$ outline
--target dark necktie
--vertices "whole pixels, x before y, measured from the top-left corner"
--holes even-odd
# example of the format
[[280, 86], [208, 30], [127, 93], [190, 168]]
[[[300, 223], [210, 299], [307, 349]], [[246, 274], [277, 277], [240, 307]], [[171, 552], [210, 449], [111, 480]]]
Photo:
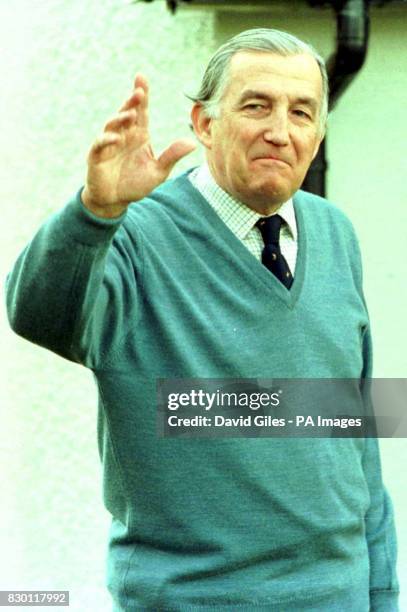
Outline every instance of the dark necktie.
[[289, 267], [284, 257], [281, 252], [279, 241], [280, 230], [283, 220], [280, 215], [276, 214], [269, 217], [260, 219], [256, 224], [260, 229], [263, 239], [265, 245], [262, 254], [262, 262], [288, 289], [291, 287], [293, 280]]

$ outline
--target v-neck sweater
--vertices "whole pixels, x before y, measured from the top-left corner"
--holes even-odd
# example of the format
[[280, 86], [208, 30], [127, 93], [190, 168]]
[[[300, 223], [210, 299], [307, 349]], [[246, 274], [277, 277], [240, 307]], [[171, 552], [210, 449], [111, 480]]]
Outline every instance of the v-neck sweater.
[[168, 181], [117, 219], [100, 219], [84, 208], [79, 195], [44, 225], [19, 258], [8, 280], [7, 298], [10, 323], [18, 334], [92, 370], [99, 391], [98, 446], [103, 468], [104, 505], [112, 515], [108, 560], [108, 585], [117, 611], [168, 611], [250, 610], [388, 612], [397, 610], [396, 543], [391, 502], [382, 483], [377, 439], [324, 439], [194, 439], [158, 438], [156, 427], [156, 383], [159, 378], [363, 378], [371, 375], [371, 349], [368, 317], [363, 297], [360, 255], [352, 225], [341, 211], [322, 198], [300, 191], [293, 196], [299, 239], [296, 275], [291, 290], [286, 289], [242, 244], [184, 175]]
[[[258, 221], [264, 217], [260, 213], [233, 197], [218, 185], [212, 176], [207, 162], [193, 170], [188, 176], [189, 180], [211, 206], [222, 220], [260, 262], [261, 261], [264, 244], [262, 234], [256, 225]], [[279, 214], [284, 221], [279, 234], [279, 243], [281, 252], [286, 260], [291, 272], [295, 277], [295, 269], [297, 253], [297, 227], [292, 199], [290, 198], [278, 207], [274, 214]]]

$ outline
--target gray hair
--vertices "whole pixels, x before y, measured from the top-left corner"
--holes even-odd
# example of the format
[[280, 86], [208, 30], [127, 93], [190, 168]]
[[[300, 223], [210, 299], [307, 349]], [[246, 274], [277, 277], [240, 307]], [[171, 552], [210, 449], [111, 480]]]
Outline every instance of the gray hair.
[[322, 98], [319, 119], [320, 134], [324, 133], [328, 112], [328, 104], [329, 88], [328, 77], [324, 60], [318, 53], [313, 46], [288, 33], [274, 29], [262, 28], [257, 28], [244, 31], [229, 40], [218, 49], [210, 60], [203, 77], [199, 91], [195, 96], [187, 96], [193, 101], [201, 104], [204, 108], [207, 115], [212, 118], [218, 118], [220, 111], [220, 103], [228, 82], [230, 62], [232, 57], [239, 51], [259, 51], [275, 53], [284, 56], [289, 56], [304, 53], [310, 54], [318, 64], [322, 79]]

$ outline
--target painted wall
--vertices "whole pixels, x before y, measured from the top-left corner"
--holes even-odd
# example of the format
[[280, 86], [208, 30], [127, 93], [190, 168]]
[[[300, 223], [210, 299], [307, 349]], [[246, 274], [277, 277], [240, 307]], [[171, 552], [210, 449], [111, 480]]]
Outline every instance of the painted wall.
[[[0, 100], [1, 142], [2, 244], [1, 275], [4, 279], [15, 258], [42, 221], [65, 202], [83, 184], [88, 146], [130, 91], [134, 75], [139, 69], [149, 77], [151, 86], [151, 130], [157, 151], [176, 138], [189, 135], [188, 101], [182, 94], [195, 89], [206, 61], [218, 45], [233, 34], [250, 27], [267, 26], [285, 29], [313, 43], [327, 57], [334, 45], [334, 23], [330, 11], [299, 10], [289, 17], [280, 10], [273, 13], [224, 13], [217, 15], [212, 11], [185, 9], [172, 18], [162, 2], [132, 4], [117, 0], [18, 0], [0, 4], [1, 75], [2, 93]], [[104, 565], [109, 518], [102, 505], [100, 469], [96, 443], [96, 392], [89, 372], [19, 338], [9, 330], [3, 309], [1, 313], [1, 425], [0, 459], [2, 483], [0, 589], [70, 589], [72, 611], [108, 610], [110, 600], [104, 585]], [[406, 260], [406, 231], [407, 227], [404, 141], [406, 80], [404, 34], [407, 11], [386, 8], [373, 11], [370, 50], [365, 67], [332, 114], [328, 133], [329, 195], [352, 219], [359, 235], [364, 258], [366, 295], [371, 315], [376, 351], [375, 376], [406, 378], [407, 362], [405, 357], [407, 292], [402, 271]], [[407, 457], [406, 440], [382, 440], [384, 476], [393, 497], [399, 527], [401, 580], [407, 579], [406, 497], [402, 473]], [[203, 153], [199, 150], [178, 165], [177, 172], [200, 162]]]

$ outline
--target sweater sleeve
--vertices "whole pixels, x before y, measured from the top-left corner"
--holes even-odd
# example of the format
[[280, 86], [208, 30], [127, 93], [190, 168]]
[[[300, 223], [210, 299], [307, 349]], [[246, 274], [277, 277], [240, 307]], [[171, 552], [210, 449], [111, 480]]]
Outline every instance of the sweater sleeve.
[[[390, 497], [383, 483], [381, 467], [380, 450], [377, 437], [366, 437], [362, 463], [370, 498], [370, 505], [365, 517], [365, 531], [369, 557], [370, 573], [370, 612], [399, 612], [398, 602], [399, 588], [396, 569], [397, 557], [397, 542], [393, 509]], [[362, 341], [363, 367], [361, 378], [361, 389], [365, 404], [366, 414], [371, 417], [374, 413], [370, 391], [373, 368], [373, 353], [370, 323], [364, 329]], [[351, 231], [351, 248], [356, 286], [368, 312], [363, 290], [363, 279], [361, 254], [357, 238], [352, 226]]]
[[[370, 505], [365, 517], [365, 530], [369, 556], [370, 572], [370, 612], [399, 612], [398, 601], [399, 588], [396, 570], [397, 552], [397, 544], [393, 509], [391, 500], [382, 480], [380, 453], [378, 441], [376, 437], [365, 438], [365, 447], [363, 457], [363, 468], [370, 495]], [[370, 333], [368, 327], [364, 333], [363, 345], [365, 369], [363, 376], [363, 381], [365, 401], [370, 405], [369, 379], [371, 375], [372, 353]]]
[[83, 206], [80, 196], [81, 190], [68, 205], [49, 219], [41, 228], [19, 257], [6, 281], [7, 312], [12, 329], [19, 335], [68, 359], [91, 368], [98, 368], [105, 357], [113, 351], [125, 332], [126, 322], [137, 310], [137, 271], [134, 262], [135, 239], [131, 240], [122, 227], [126, 213], [115, 219], [102, 219], [94, 215]]

